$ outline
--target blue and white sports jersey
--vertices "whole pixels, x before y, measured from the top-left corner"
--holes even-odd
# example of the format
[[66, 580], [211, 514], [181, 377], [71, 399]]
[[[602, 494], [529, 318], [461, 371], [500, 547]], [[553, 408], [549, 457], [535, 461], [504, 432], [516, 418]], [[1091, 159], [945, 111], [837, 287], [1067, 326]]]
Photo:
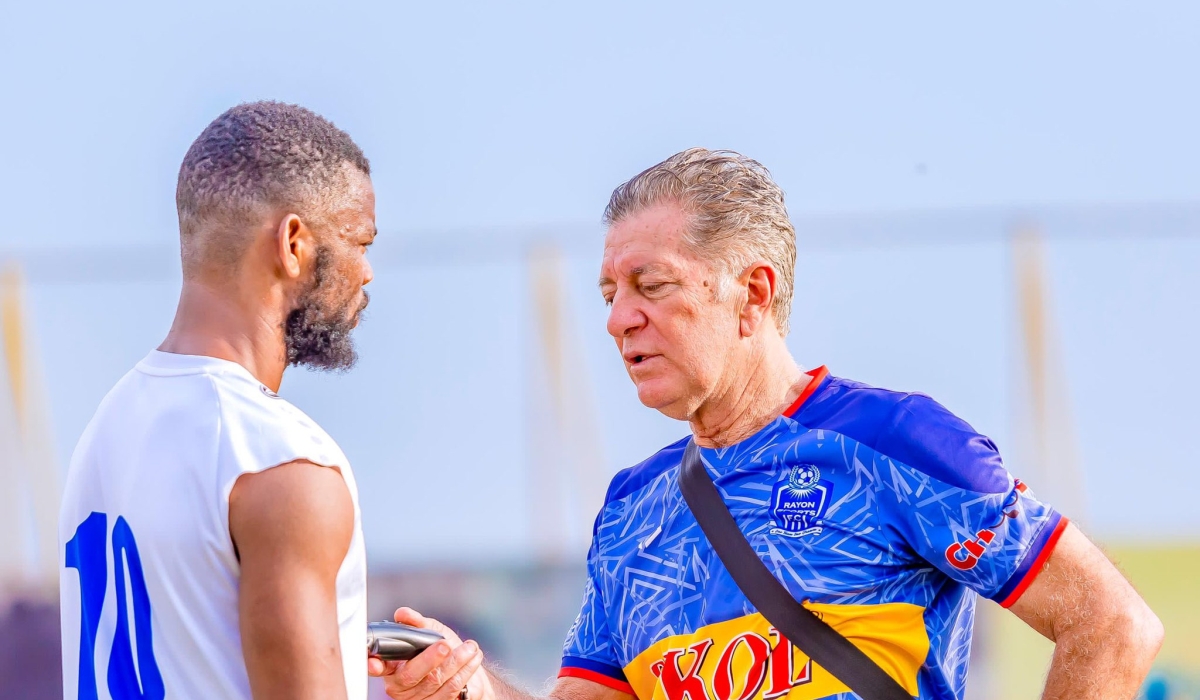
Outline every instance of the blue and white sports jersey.
[[265, 386], [240, 364], [216, 358], [152, 351], [108, 393], [78, 443], [67, 478], [59, 518], [60, 587], [64, 700], [253, 700], [243, 654], [240, 621], [240, 562], [229, 528], [229, 497], [238, 478], [299, 460], [338, 469], [345, 481], [354, 509], [353, 535], [336, 580], [336, 610], [347, 699], [367, 699], [366, 617], [366, 563], [357, 488], [349, 461], [333, 439], [309, 417]]
[[[875, 660], [915, 697], [962, 698], [967, 669], [976, 593], [1009, 606], [1023, 593], [1041, 568], [1068, 522], [1007, 473], [994, 444], [927, 396], [886, 391], [831, 376], [821, 367], [791, 409], [748, 439], [724, 449], [701, 449], [701, 456], [731, 512], [757, 553], [789, 591]], [[677, 481], [686, 438], [614, 477], [596, 523], [588, 561], [589, 576], [581, 612], [567, 639], [560, 676], [582, 677], [648, 700], [805, 700], [856, 696], [781, 636], [744, 597], [715, 554], [683, 499]]]

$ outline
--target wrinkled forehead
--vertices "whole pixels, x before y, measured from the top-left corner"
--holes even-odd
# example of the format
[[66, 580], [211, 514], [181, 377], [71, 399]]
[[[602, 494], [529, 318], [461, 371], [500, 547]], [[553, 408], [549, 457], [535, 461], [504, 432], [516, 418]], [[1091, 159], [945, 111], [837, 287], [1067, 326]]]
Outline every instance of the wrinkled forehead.
[[680, 246], [666, 242], [659, 242], [635, 238], [606, 244], [601, 265], [601, 282], [638, 277], [649, 274], [681, 274], [686, 271], [689, 262]]
[[635, 214], [611, 225], [606, 233], [602, 263], [602, 276], [614, 279], [644, 274], [647, 268], [669, 268], [679, 271], [691, 266], [698, 258], [684, 242], [684, 217], [676, 207], [656, 207]]

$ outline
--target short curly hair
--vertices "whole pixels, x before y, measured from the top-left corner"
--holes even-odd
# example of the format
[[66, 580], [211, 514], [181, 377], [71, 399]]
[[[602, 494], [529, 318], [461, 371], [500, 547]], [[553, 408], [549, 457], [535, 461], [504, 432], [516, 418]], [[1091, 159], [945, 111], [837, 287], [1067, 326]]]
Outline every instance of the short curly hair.
[[185, 269], [188, 267], [190, 240], [199, 229], [213, 222], [229, 227], [254, 223], [266, 208], [288, 207], [298, 213], [319, 216], [316, 206], [347, 183], [346, 166], [370, 176], [370, 163], [348, 134], [323, 117], [301, 106], [272, 101], [260, 101], [236, 105], [212, 121], [189, 147], [179, 171], [176, 194]]
[[723, 289], [729, 275], [740, 275], [755, 259], [765, 259], [773, 265], [777, 274], [777, 287], [772, 312], [781, 335], [788, 334], [797, 253], [795, 231], [787, 212], [782, 189], [774, 182], [769, 171], [757, 161], [732, 151], [693, 148], [678, 153], [640, 173], [614, 190], [604, 213], [604, 224], [611, 225], [652, 206], [673, 201], [683, 208], [688, 221], [684, 242], [699, 254], [717, 263], [724, 276], [719, 289]]

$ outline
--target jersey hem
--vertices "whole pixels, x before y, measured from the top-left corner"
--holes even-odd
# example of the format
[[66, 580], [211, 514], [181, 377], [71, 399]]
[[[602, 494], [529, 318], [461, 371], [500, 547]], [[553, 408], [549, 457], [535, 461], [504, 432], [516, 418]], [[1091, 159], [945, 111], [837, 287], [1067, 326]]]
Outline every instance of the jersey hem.
[[1069, 519], [1062, 515], [1051, 532], [1032, 563], [1022, 576], [1015, 588], [998, 603], [1004, 608], [1008, 608], [1015, 604], [1031, 585], [1040, 573], [1045, 563], [1055, 548], [1064, 531], [1069, 523]]
[[630, 695], [636, 695], [633, 690], [632, 686], [626, 681], [618, 680], [602, 673], [577, 667], [565, 666], [560, 669], [558, 676], [559, 678], [572, 677], [590, 681]]

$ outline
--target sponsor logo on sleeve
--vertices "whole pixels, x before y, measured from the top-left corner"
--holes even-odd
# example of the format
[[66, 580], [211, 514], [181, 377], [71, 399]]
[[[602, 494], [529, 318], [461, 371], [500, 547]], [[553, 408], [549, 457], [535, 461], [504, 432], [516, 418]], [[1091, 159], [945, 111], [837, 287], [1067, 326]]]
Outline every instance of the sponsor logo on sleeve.
[[1021, 495], [1027, 493], [1027, 486], [1019, 480], [1015, 480], [1013, 490], [1007, 498], [1001, 509], [1001, 514], [996, 523], [977, 532], [973, 538], [961, 543], [957, 541], [948, 546], [945, 552], [946, 561], [953, 567], [961, 571], [968, 571], [976, 567], [988, 548], [995, 540], [997, 535], [996, 531], [1008, 519], [1014, 519], [1021, 513], [1018, 506]]
[[951, 566], [961, 571], [967, 571], [976, 567], [986, 550], [987, 546], [991, 544], [995, 538], [995, 531], [985, 529], [977, 532], [974, 538], [970, 539], [963, 543], [954, 542], [945, 550], [945, 558]]

